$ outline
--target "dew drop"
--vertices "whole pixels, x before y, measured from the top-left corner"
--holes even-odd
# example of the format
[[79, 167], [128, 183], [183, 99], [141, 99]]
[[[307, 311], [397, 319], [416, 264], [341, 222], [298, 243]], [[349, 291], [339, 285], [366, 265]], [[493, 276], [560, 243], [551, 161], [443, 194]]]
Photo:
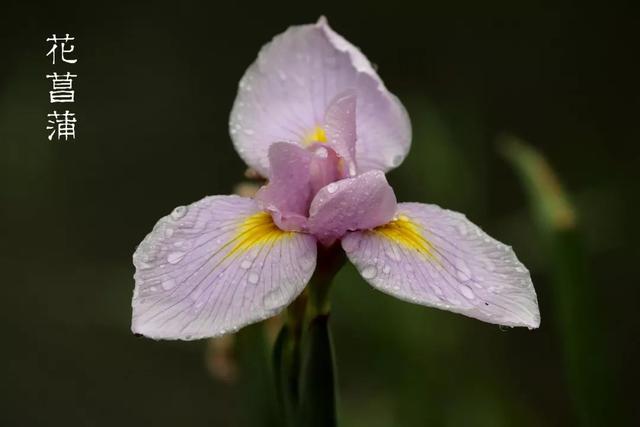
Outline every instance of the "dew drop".
[[248, 260], [243, 260], [240, 266], [240, 267], [245, 270], [250, 268], [252, 264], [252, 262]]
[[457, 225], [458, 232], [462, 235], [467, 235], [468, 231], [467, 226], [463, 223], [465, 222], [459, 222]]
[[162, 288], [166, 290], [169, 290], [175, 287], [176, 285], [176, 284], [175, 280], [171, 279], [168, 279], [162, 282]]
[[314, 258], [309, 256], [302, 256], [300, 259], [300, 265], [302, 269], [306, 271], [312, 268], [314, 264]]
[[191, 242], [186, 240], [177, 240], [174, 244], [175, 247], [183, 249], [189, 249], [190, 245], [191, 247]]
[[175, 264], [179, 262], [184, 257], [185, 253], [186, 252], [171, 252], [167, 257], [167, 261], [171, 264]]
[[135, 266], [140, 269], [148, 269], [152, 267], [152, 265], [148, 263], [141, 260], [137, 260], [135, 263]]
[[469, 287], [465, 286], [461, 286], [460, 289], [461, 292], [464, 297], [468, 299], [473, 299], [475, 298], [475, 294], [473, 292]]
[[460, 304], [460, 301], [458, 299], [454, 298], [448, 298], [449, 303], [452, 305], [456, 306]]
[[244, 133], [247, 135], [253, 135], [254, 133], [255, 132], [251, 129], [247, 129], [249, 128], [245, 129], [244, 128]]
[[402, 162], [404, 157], [403, 155], [397, 155], [393, 157], [392, 162], [392, 166], [395, 167], [399, 166]]
[[323, 147], [320, 147], [315, 150], [315, 155], [319, 157], [320, 158], [324, 159], [328, 158], [328, 153], [327, 149]]
[[346, 238], [342, 240], [342, 245], [345, 252], [349, 253], [356, 249], [358, 245], [358, 240], [353, 237], [349, 237], [351, 238]]
[[183, 217], [187, 212], [187, 207], [185, 206], [179, 206], [174, 209], [171, 214], [170, 213], [172, 219], [177, 220]]
[[383, 268], [383, 273], [385, 274], [389, 274], [391, 270], [391, 267], [389, 265], [385, 265]]
[[377, 269], [374, 265], [370, 265], [366, 267], [361, 271], [361, 273], [362, 277], [366, 279], [371, 279], [375, 277], [377, 273]]
[[337, 184], [335, 183], [330, 183], [327, 187], [327, 192], [331, 194], [335, 193], [337, 190]]
[[388, 257], [392, 260], [395, 261], [399, 261], [399, 256], [396, 252], [393, 247], [388, 247], [385, 252]]
[[165, 237], [169, 238], [173, 235], [174, 231], [174, 229], [172, 228], [166, 228], [165, 231]]
[[257, 273], [253, 272], [251, 272], [248, 277], [248, 282], [255, 285], [256, 284], [257, 284], [259, 280], [259, 276]]
[[276, 308], [281, 305], [280, 304], [280, 294], [279, 290], [275, 289], [273, 290], [272, 290], [265, 296], [264, 301], [265, 307], [270, 310]]

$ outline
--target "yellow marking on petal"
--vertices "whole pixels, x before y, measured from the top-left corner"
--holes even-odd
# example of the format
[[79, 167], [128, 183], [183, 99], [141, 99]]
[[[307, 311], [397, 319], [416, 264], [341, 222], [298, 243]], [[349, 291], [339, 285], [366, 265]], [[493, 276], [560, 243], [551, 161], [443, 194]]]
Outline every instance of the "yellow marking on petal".
[[315, 142], [326, 143], [327, 139], [325, 131], [322, 127], [316, 126], [313, 130], [308, 133], [305, 136], [302, 143], [306, 146], [308, 146]]
[[225, 259], [242, 252], [246, 252], [252, 248], [268, 244], [273, 244], [281, 239], [293, 236], [294, 232], [284, 231], [279, 229], [274, 222], [270, 214], [266, 212], [259, 212], [246, 218], [240, 225], [236, 237], [229, 243], [235, 243], [232, 249], [226, 254]]
[[397, 244], [418, 252], [426, 257], [435, 261], [435, 249], [432, 243], [424, 237], [422, 232], [423, 228], [405, 215], [401, 214], [390, 222], [371, 231]]

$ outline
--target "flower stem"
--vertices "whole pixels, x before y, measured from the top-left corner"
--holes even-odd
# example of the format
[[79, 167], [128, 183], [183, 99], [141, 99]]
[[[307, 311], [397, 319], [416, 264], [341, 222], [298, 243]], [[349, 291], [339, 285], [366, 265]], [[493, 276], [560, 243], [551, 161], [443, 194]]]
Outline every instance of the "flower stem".
[[301, 365], [302, 336], [307, 304], [307, 294], [302, 294], [287, 308], [286, 321], [282, 327], [274, 345], [273, 354], [275, 383], [280, 409], [286, 425], [291, 427], [298, 426], [295, 421], [299, 400], [299, 380]]
[[307, 345], [304, 357], [300, 390], [299, 425], [306, 427], [337, 427], [336, 398], [336, 373], [332, 343], [329, 327], [329, 314], [320, 314], [312, 319], [309, 325], [307, 337]]
[[276, 388], [286, 425], [298, 427], [333, 427], [337, 425], [335, 384], [336, 384], [334, 357], [329, 326], [329, 315], [330, 309], [329, 294], [332, 280], [344, 263], [345, 259], [344, 252], [336, 245], [329, 248], [318, 246], [318, 261], [316, 270], [307, 289], [287, 310], [287, 322], [283, 326], [274, 346], [274, 368]]
[[341, 248], [334, 246], [327, 248], [320, 246], [318, 248], [318, 258], [317, 267], [309, 286], [309, 320], [319, 315], [328, 315], [330, 311], [330, 303], [329, 294], [332, 281], [337, 273], [345, 263], [345, 255]]

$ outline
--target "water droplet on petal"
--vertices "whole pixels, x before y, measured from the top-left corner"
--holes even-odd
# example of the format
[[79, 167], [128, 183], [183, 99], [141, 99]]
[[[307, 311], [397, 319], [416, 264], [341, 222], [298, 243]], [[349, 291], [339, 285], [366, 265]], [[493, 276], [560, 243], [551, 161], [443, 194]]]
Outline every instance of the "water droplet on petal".
[[315, 155], [319, 157], [320, 158], [324, 159], [328, 158], [328, 154], [329, 154], [326, 148], [322, 147], [320, 147], [315, 150]]
[[180, 245], [174, 245], [185, 251], [189, 249], [193, 246], [194, 241], [192, 240], [183, 240]]
[[250, 268], [252, 264], [252, 262], [248, 260], [243, 260], [240, 266], [240, 267], [245, 270]]
[[171, 252], [167, 257], [167, 261], [171, 264], [175, 264], [179, 262], [184, 257], [185, 253], [186, 252]]
[[354, 238], [346, 238], [342, 240], [342, 246], [345, 251], [345, 252], [349, 253], [353, 251], [358, 245], [358, 239]]
[[148, 263], [141, 260], [136, 260], [135, 265], [137, 268], [142, 269], [148, 269], [152, 267], [152, 265]]
[[257, 273], [253, 272], [251, 272], [248, 277], [248, 282], [255, 285], [256, 284], [257, 284], [259, 280], [259, 276]]
[[187, 212], [187, 207], [185, 206], [179, 206], [174, 209], [170, 215], [172, 219], [177, 220], [183, 217]]
[[399, 261], [400, 258], [398, 254], [393, 247], [389, 246], [391, 247], [387, 247], [385, 252], [388, 257], [392, 260], [395, 261]]
[[462, 235], [467, 235], [468, 231], [466, 224], [463, 222], [459, 222], [457, 225], [458, 232]]
[[299, 261], [301, 268], [305, 271], [309, 270], [310, 269], [314, 266], [314, 258], [309, 256], [302, 256]]
[[275, 290], [272, 290], [266, 295], [264, 299], [264, 303], [267, 309], [273, 309], [278, 307], [281, 305], [280, 298], [280, 291], [277, 289], [273, 289]]
[[475, 297], [475, 295], [472, 290], [468, 287], [463, 285], [463, 286], [460, 287], [460, 290], [463, 296], [468, 299], [474, 299]]
[[403, 155], [397, 155], [393, 157], [392, 162], [392, 166], [395, 167], [399, 166], [402, 162], [404, 157]]
[[361, 272], [362, 277], [365, 279], [371, 279], [375, 277], [377, 273], [377, 268], [373, 265], [369, 265], [364, 268]]
[[391, 269], [392, 268], [388, 265], [385, 265], [383, 268], [383, 273], [386, 274], [390, 273]]
[[327, 192], [331, 194], [335, 193], [337, 190], [337, 184], [335, 183], [330, 183], [327, 187]]
[[175, 287], [176, 285], [176, 284], [175, 280], [171, 279], [168, 279], [164, 281], [163, 280], [162, 285], [163, 289], [168, 290], [169, 290]]

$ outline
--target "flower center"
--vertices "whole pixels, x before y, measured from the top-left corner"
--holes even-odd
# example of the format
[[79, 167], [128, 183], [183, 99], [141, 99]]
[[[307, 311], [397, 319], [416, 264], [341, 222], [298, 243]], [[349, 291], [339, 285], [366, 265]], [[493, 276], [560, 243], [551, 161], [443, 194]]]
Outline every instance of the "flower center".
[[316, 126], [315, 128], [306, 134], [303, 140], [304, 146], [308, 146], [315, 142], [326, 143], [327, 139], [325, 131], [321, 126]]

